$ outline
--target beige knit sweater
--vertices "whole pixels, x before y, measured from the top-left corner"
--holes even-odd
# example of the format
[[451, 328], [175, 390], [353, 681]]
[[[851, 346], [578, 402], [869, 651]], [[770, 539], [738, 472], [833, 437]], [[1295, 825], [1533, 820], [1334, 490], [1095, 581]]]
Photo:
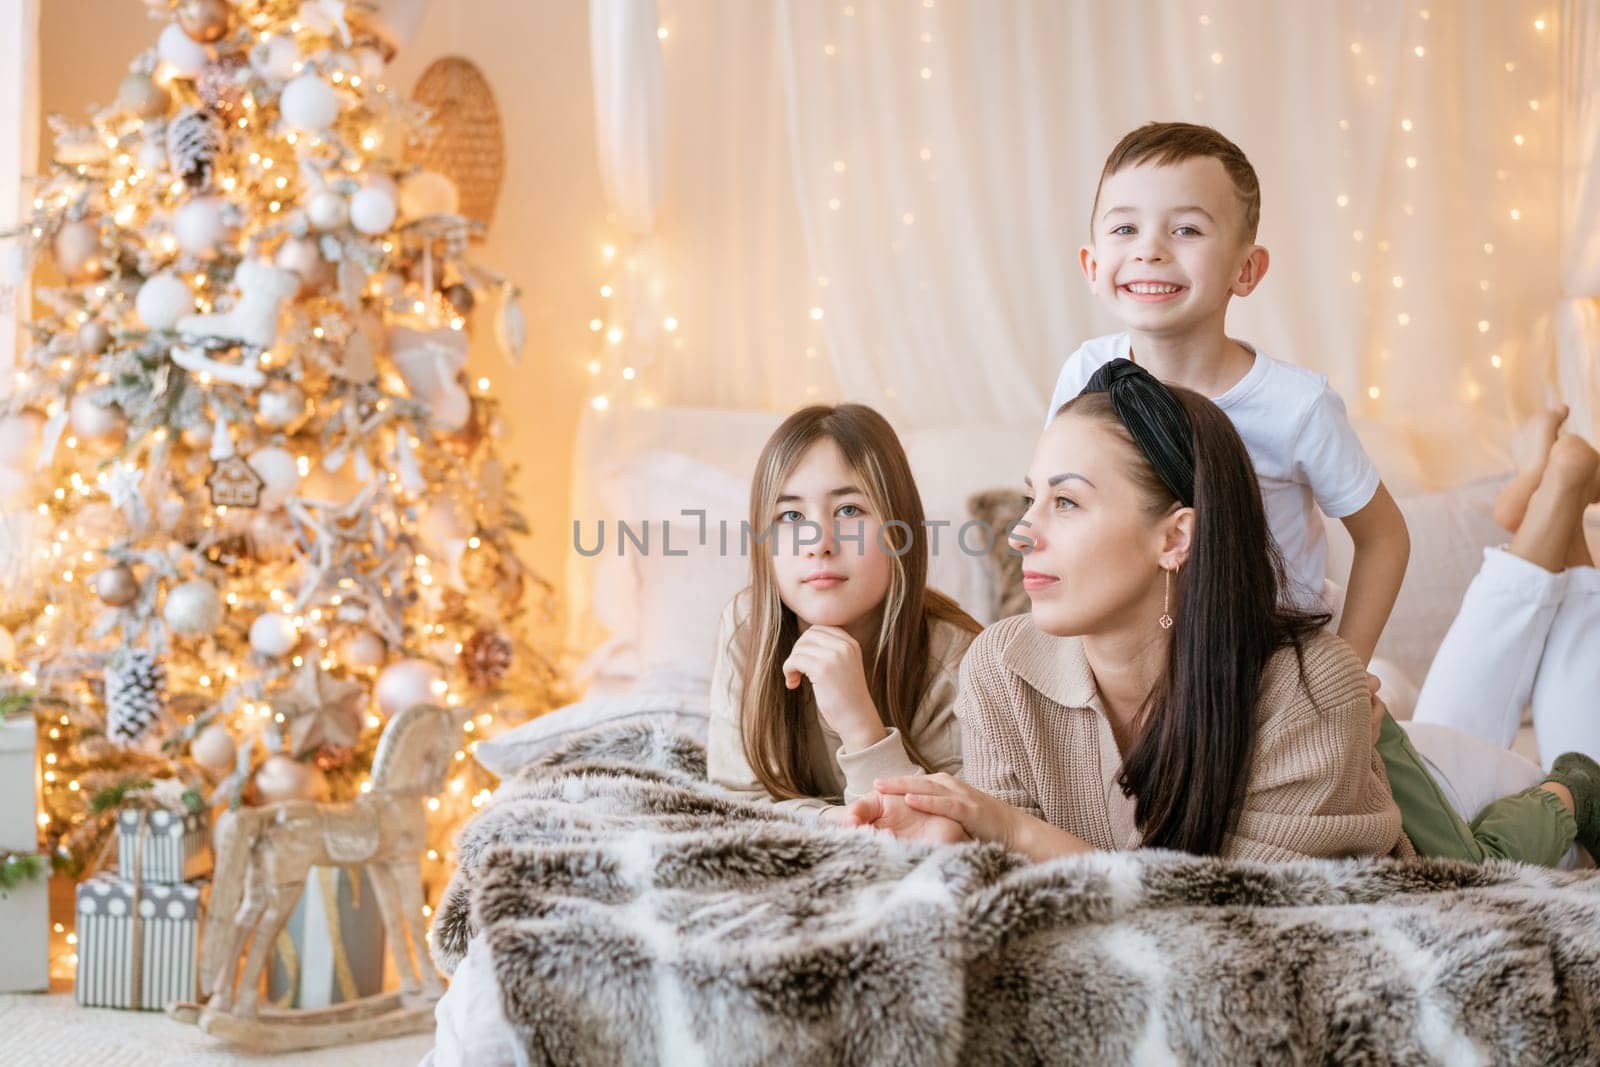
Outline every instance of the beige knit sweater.
[[[1140, 843], [1133, 798], [1125, 796], [1117, 782], [1122, 760], [1079, 639], [1047, 636], [1024, 614], [999, 621], [977, 637], [962, 664], [957, 709], [963, 736], [965, 781], [1086, 841], [1098, 849], [1132, 849]], [[1262, 860], [1413, 853], [1370, 736], [1370, 704], [1362, 665], [1346, 644], [1329, 633], [1310, 638], [1305, 649], [1306, 685], [1302, 685], [1293, 649], [1282, 650], [1269, 661], [1256, 714], [1257, 741], [1242, 811], [1222, 850], [1226, 858]]]
[[[735, 596], [722, 615], [710, 696], [710, 719], [707, 758], [709, 780], [730, 790], [759, 798], [769, 797], [744, 756], [740, 723], [742, 676], [750, 645], [746, 592]], [[779, 801], [779, 806], [818, 815], [841, 801], [848, 803], [873, 790], [873, 779], [924, 773], [910, 757], [898, 729], [889, 726], [885, 739], [857, 752], [845, 752], [842, 740], [821, 718], [807, 688], [808, 751], [814, 774], [828, 789], [828, 796]], [[954, 715], [960, 663], [975, 635], [947, 621], [933, 621], [929, 639], [930, 662], [928, 684], [911, 723], [914, 745], [936, 770], [959, 774], [962, 766], [960, 726]]]

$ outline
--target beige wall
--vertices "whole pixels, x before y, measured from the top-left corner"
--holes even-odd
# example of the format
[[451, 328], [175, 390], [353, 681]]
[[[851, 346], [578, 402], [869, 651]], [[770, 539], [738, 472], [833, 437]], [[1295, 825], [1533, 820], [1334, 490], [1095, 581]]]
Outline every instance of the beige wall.
[[[473, 356], [473, 374], [490, 376], [502, 401], [509, 432], [503, 449], [521, 468], [516, 488], [533, 529], [527, 560], [559, 589], [570, 543], [569, 493], [572, 441], [583, 396], [582, 365], [591, 347], [586, 322], [596, 311], [601, 274], [599, 250], [606, 237], [594, 144], [587, 13], [585, 0], [541, 0], [513, 3], [484, 0], [433, 0], [409, 49], [394, 61], [389, 81], [408, 94], [425, 65], [442, 55], [463, 55], [479, 65], [495, 92], [505, 132], [506, 174], [493, 226], [477, 257], [487, 266], [515, 276], [523, 290], [530, 338], [521, 366], [509, 367], [493, 346], [490, 318], [475, 323], [480, 343]], [[44, 0], [40, 19], [42, 110], [80, 116], [92, 103], [110, 101], [131, 57], [153, 42], [159, 29], [138, 0]]]

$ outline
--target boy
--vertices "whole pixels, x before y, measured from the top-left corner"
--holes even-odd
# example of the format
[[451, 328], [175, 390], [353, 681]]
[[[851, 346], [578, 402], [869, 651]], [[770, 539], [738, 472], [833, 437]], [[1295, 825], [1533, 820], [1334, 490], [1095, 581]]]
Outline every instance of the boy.
[[1092, 211], [1090, 243], [1079, 250], [1080, 264], [1093, 292], [1119, 317], [1127, 332], [1087, 341], [1066, 361], [1054, 390], [1050, 414], [1077, 394], [1098, 367], [1117, 357], [1133, 359], [1162, 379], [1209, 396], [1230, 416], [1245, 443], [1260, 482], [1267, 519], [1284, 558], [1288, 600], [1303, 609], [1323, 610], [1327, 553], [1320, 512], [1341, 520], [1353, 539], [1354, 556], [1338, 634], [1369, 662], [1403, 580], [1411, 545], [1404, 519], [1350, 426], [1343, 403], [1323, 376], [1274, 359], [1226, 335], [1224, 321], [1229, 300], [1251, 294], [1267, 272], [1269, 256], [1255, 241], [1260, 211], [1259, 185], [1254, 169], [1238, 147], [1210, 127], [1179, 123], [1150, 123], [1125, 136], [1105, 162]]

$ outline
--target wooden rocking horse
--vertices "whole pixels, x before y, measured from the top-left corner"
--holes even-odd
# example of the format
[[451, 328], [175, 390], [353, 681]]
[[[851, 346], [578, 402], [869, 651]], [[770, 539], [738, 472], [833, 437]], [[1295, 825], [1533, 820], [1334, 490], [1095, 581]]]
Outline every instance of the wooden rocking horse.
[[[173, 1004], [170, 1014], [234, 1044], [265, 1051], [299, 1049], [372, 1039], [432, 1028], [434, 1005], [444, 990], [426, 947], [420, 861], [426, 838], [425, 799], [441, 790], [456, 746], [458, 724], [451, 710], [419, 704], [394, 716], [383, 730], [373, 762], [370, 791], [343, 805], [299, 800], [232, 810], [220, 819], [214, 832], [215, 872], [199, 977], [206, 1004]], [[399, 993], [381, 994], [324, 1009], [280, 1010], [259, 1007], [261, 976], [274, 943], [301, 895], [311, 866], [363, 865], [369, 873], [401, 985]]]

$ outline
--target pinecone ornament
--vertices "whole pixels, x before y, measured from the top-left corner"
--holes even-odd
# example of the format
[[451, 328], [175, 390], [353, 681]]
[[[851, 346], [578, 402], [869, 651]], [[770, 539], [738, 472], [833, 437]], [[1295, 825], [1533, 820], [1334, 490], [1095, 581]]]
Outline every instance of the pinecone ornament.
[[123, 651], [106, 670], [107, 737], [122, 747], [134, 745], [149, 734], [164, 715], [166, 698], [166, 668], [148, 650], [130, 649]]
[[224, 139], [221, 121], [210, 110], [190, 107], [177, 117], [167, 128], [167, 151], [170, 168], [192, 189], [203, 189], [209, 187], [218, 158], [224, 149]]
[[485, 689], [493, 688], [508, 674], [514, 653], [512, 642], [504, 635], [493, 631], [481, 630], [472, 635], [463, 646], [460, 658], [462, 668], [470, 684], [476, 688]]

